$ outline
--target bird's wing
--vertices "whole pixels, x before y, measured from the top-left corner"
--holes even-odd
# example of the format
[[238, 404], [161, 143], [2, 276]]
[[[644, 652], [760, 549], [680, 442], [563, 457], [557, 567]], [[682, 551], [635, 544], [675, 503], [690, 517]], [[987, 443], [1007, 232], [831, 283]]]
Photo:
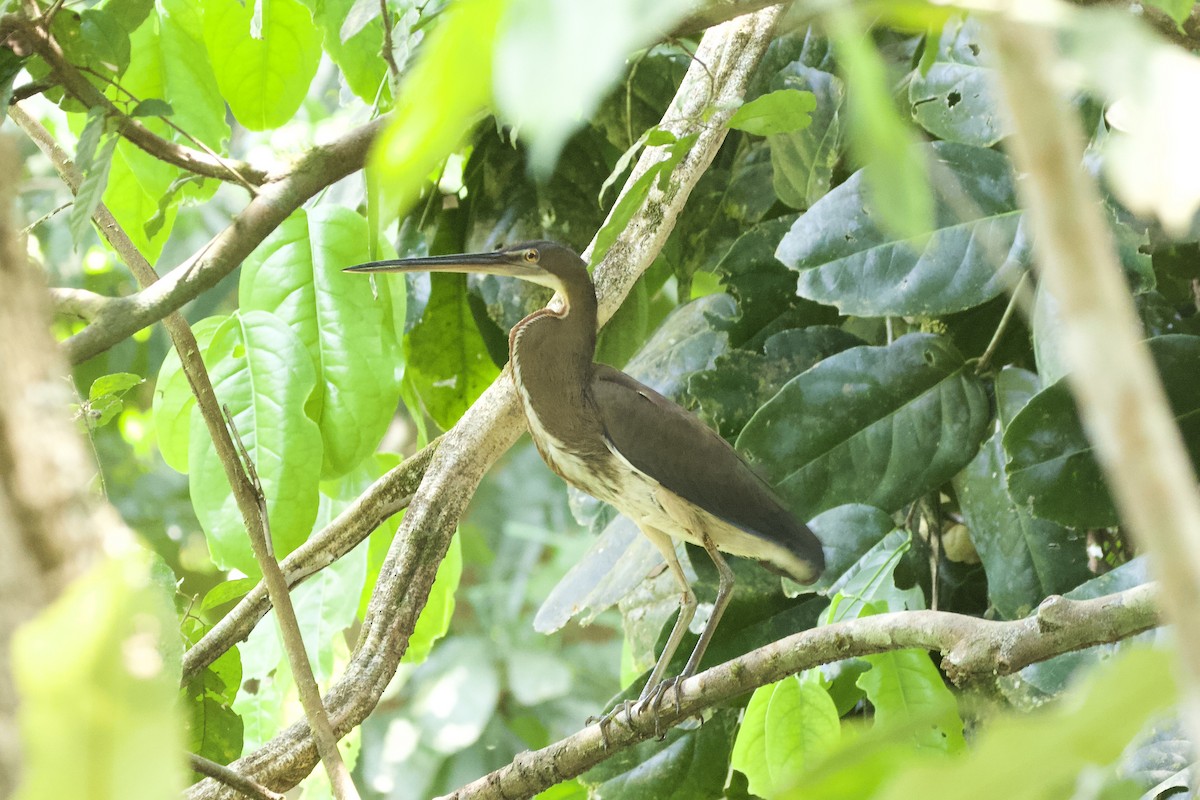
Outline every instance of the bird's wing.
[[812, 567], [812, 574], [798, 577], [811, 579], [823, 568], [821, 544], [807, 527], [792, 515], [762, 478], [756, 474], [724, 439], [674, 402], [617, 369], [597, 364], [594, 369], [591, 389], [608, 438], [614, 450], [639, 470], [672, 492], [729, 524], [783, 546]]

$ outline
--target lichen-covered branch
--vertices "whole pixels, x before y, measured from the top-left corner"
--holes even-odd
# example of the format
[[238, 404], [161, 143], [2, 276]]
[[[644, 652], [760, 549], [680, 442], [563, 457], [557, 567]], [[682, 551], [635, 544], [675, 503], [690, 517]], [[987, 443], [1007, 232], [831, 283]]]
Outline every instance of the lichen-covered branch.
[[623, 714], [607, 728], [607, 742], [596, 724], [538, 751], [522, 753], [510, 764], [458, 790], [443, 800], [515, 800], [532, 796], [560, 782], [571, 779], [626, 748], [654, 737], [655, 733], [762, 686], [803, 670], [852, 657], [912, 648], [941, 652], [943, 669], [957, 683], [1015, 672], [1026, 666], [1084, 647], [1123, 639], [1158, 625], [1154, 586], [1146, 585], [1094, 600], [1074, 601], [1057, 596], [1047, 598], [1032, 616], [1017, 621], [991, 621], [947, 612], [923, 611], [893, 613], [852, 620], [800, 632], [701, 673], [681, 683], [680, 704], [664, 703], [656, 719], [646, 710], [634, 710], [630, 721]]

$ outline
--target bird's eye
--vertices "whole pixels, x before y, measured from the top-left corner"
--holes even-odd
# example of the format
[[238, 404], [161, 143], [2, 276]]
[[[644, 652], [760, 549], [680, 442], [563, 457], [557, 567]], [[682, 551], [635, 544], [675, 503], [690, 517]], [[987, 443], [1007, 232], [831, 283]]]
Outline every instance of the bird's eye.
[[524, 254], [524, 259], [529, 263], [537, 263], [539, 259], [539, 252], [535, 249], [527, 249]]

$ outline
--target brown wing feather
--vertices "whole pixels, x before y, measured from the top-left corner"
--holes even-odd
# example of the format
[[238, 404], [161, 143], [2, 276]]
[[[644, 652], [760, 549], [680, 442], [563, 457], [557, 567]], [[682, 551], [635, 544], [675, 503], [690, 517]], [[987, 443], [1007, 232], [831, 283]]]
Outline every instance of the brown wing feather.
[[794, 517], [770, 488], [722, 437], [675, 403], [619, 370], [603, 365], [594, 366], [592, 392], [607, 435], [614, 448], [636, 468], [680, 496], [730, 524], [781, 545], [813, 566], [813, 577], [823, 569], [822, 545], [808, 527]]

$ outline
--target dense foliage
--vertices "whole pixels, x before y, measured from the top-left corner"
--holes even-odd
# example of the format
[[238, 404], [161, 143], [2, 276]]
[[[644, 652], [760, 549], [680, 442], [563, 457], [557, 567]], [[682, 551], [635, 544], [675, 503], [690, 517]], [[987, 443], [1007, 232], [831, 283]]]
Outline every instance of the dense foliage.
[[[529, 239], [556, 239], [600, 261], [642, 202], [667, 182], [696, 139], [672, 133], [670, 105], [704, 30], [688, 27], [690, 2], [257, 0], [106, 0], [97, 4], [7, 9], [9, 28], [33, 44], [0, 49], [3, 94], [42, 81], [24, 105], [73, 156], [83, 181], [68, 212], [45, 218], [66, 196], [30, 143], [22, 204], [51, 284], [118, 298], [139, 288], [89, 222], [102, 202], [141, 254], [164, 273], [203, 258], [211, 236], [243, 236], [249, 253], [234, 276], [192, 295], [185, 309], [213, 383], [260, 476], [276, 557], [283, 559], [350, 509], [368, 487], [456, 422], [505, 367], [508, 329], [550, 293], [493, 277], [343, 275], [341, 268], [383, 257], [484, 250]], [[934, 608], [983, 619], [1019, 620], [1051, 595], [1094, 598], [1148, 582], [1146, 558], [1126, 536], [1064, 376], [1058, 300], [1039, 286], [982, 19], [943, 7], [885, 2], [865, 9], [793, 8], [762, 58], [727, 139], [694, 190], [665, 246], [602, 331], [597, 359], [622, 368], [692, 410], [736, 446], [823, 541], [829, 568], [808, 588], [737, 562], [737, 591], [704, 663], [710, 667], [801, 630], [872, 615]], [[224, 764], [255, 751], [301, 715], [273, 616], [181, 685], [182, 721], [149, 701], [180, 682], [180, 650], [202, 639], [261, 576], [236, 502], [178, 356], [158, 325], [76, 365], [80, 426], [95, 448], [104, 493], [155, 554], [108, 566], [32, 626], [14, 665], [28, 708], [29, 797], [78, 794], [93, 778], [53, 767], [108, 752], [122, 796], [158, 796], [183, 786], [183, 749]], [[625, 752], [543, 796], [662, 797], [1136, 797], [1180, 776], [1191, 749], [1169, 709], [1176, 701], [1166, 660], [1124, 642], [1054, 657], [1007, 676], [954, 687], [927, 650], [893, 650], [803, 671]], [[523, 439], [488, 475], [461, 524], [396, 676], [375, 712], [342, 743], [364, 797], [423, 798], [449, 791], [578, 729], [623, 689], [635, 693], [669, 629], [679, 596], [630, 521], [564, 487]], [[1144, 85], [1128, 63], [1170, 58], [1180, 82], [1200, 63], [1123, 9], [1054, 8], [1077, 119], [1090, 136], [1087, 169], [1104, 178], [1106, 216], [1160, 376], [1194, 462], [1200, 457], [1199, 235], [1187, 203], [1145, 190], [1148, 155], [1136, 131], [1173, 123], [1167, 107], [1188, 103], [1158, 69]], [[323, 688], [345, 669], [401, 518], [399, 513], [292, 592], [312, 667]], [[296, 200], [276, 191], [307, 149], [333, 142], [383, 115], [368, 167]], [[121, 642], [163, 615], [163, 669], [140, 683], [121, 671]], [[296, 208], [260, 235], [238, 228], [247, 198], [276, 194]], [[1148, 17], [1179, 39], [1192, 4], [1157, 2]], [[95, 320], [60, 293], [56, 331], [66, 340]], [[231, 159], [200, 173], [168, 157], [167, 144]], [[716, 572], [699, 551], [687, 553], [702, 602], [715, 594]], [[647, 147], [663, 157], [620, 192], [627, 171]], [[77, 671], [47, 672], [59, 648], [76, 648]], [[92, 694], [107, 696], [111, 711], [72, 718]], [[306, 797], [330, 792], [319, 768], [305, 785]], [[1166, 162], [1193, 143], [1163, 136]], [[131, 142], [130, 119], [163, 145]], [[1181, 164], [1178, 183], [1200, 178]]]

